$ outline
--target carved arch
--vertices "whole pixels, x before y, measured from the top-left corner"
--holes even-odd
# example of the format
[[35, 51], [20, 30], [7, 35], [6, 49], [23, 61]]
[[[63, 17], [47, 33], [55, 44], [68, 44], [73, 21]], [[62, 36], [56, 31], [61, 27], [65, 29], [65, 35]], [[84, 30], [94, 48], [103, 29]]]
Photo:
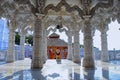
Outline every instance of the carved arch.
[[108, 3], [104, 3], [100, 2], [96, 4], [96, 6], [91, 9], [90, 14], [92, 18], [95, 13], [95, 9], [96, 10], [99, 8], [108, 8], [112, 6], [113, 6], [113, 0], [108, 0]]
[[78, 12], [80, 17], [83, 19], [83, 11], [76, 5], [75, 4], [72, 8], [66, 1], [67, 0], [62, 0], [55, 6], [52, 4], [50, 4], [44, 8], [44, 14], [47, 14], [50, 9], [51, 9], [57, 12], [60, 11], [62, 6], [65, 6], [66, 10], [66, 11], [70, 12], [77, 11]]

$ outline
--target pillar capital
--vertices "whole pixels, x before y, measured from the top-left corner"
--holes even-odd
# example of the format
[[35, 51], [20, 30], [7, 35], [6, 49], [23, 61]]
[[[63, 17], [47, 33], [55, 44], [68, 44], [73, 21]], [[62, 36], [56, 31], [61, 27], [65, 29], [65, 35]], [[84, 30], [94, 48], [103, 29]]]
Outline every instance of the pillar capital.
[[15, 30], [16, 24], [15, 26], [16, 22], [15, 20], [11, 20], [9, 21], [8, 22], [8, 28], [11, 30]]
[[78, 35], [79, 35], [79, 30], [74, 30], [73, 33], [75, 33], [72, 35], [76, 35], [75, 34]]
[[19, 33], [21, 36], [26, 34], [27, 33], [27, 29], [24, 28], [26, 27], [21, 27], [19, 31]]
[[35, 18], [37, 19], [41, 19], [46, 15], [37, 13], [36, 14]]
[[106, 33], [108, 31], [107, 27], [103, 27], [105, 28], [101, 28], [100, 32], [102, 33]]
[[105, 23], [104, 21], [101, 22], [100, 31], [102, 33], [106, 32], [110, 29], [109, 28]]
[[92, 15], [85, 15], [87, 16], [83, 16], [85, 21], [89, 21], [91, 16]]

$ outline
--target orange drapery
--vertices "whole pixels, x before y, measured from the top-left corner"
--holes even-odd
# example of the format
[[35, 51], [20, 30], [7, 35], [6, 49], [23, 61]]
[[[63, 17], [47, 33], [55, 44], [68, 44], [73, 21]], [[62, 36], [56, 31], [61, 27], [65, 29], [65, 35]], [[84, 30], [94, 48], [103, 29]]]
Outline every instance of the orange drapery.
[[67, 46], [48, 46], [47, 49], [47, 54], [49, 59], [55, 59], [59, 58], [62, 59], [66, 59], [67, 58], [68, 50]]

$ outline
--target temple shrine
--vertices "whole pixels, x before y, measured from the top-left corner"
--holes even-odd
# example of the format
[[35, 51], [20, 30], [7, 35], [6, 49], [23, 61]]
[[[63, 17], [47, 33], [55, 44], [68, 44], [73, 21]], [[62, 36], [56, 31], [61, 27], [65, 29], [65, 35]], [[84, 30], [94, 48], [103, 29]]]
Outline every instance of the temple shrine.
[[48, 37], [47, 46], [48, 44], [47, 51], [48, 59], [57, 59], [57, 55], [58, 57], [58, 58], [62, 59], [66, 59], [67, 58], [68, 50], [67, 44], [63, 39], [62, 41], [59, 37], [61, 36], [57, 35], [59, 34], [53, 33]]

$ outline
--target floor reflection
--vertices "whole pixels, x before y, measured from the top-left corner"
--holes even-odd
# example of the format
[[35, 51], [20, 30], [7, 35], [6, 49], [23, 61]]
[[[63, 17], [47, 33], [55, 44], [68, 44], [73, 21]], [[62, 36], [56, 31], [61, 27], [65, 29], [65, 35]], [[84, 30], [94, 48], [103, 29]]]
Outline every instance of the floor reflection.
[[30, 63], [32, 62], [25, 60], [23, 61], [18, 61], [18, 62], [0, 65], [0, 80], [119, 80], [120, 78], [119, 79], [120, 71], [119, 73], [120, 69], [120, 65], [115, 65], [110, 63], [100, 62], [96, 62], [100, 64], [97, 64], [95, 69], [84, 69], [81, 65], [71, 62], [73, 61], [65, 60], [61, 60], [60, 62], [55, 60], [47, 60], [47, 61], [44, 65], [44, 67], [40, 70], [31, 70], [30, 67]]
[[94, 78], [95, 70], [93, 69], [84, 69], [83, 72], [84, 70], [83, 75], [84, 73], [84, 79], [87, 80], [94, 80]]
[[42, 71], [40, 70], [31, 70], [31, 75], [33, 80], [46, 80], [46, 77], [42, 75]]
[[[56, 60], [48, 60], [44, 66], [42, 70], [42, 74], [46, 77], [47, 80], [71, 80], [69, 79], [69, 69], [70, 67], [67, 67], [68, 66], [67, 63], [70, 63], [68, 62], [66, 63], [67, 62], [62, 60], [61, 61], [56, 61]], [[62, 63], [61, 63], [62, 62]], [[65, 64], [66, 63], [66, 64]]]
[[[69, 72], [70, 80], [80, 80], [80, 67], [75, 67], [77, 68], [71, 67], [73, 68], [69, 69]], [[71, 72], [70, 73], [70, 71], [71, 71]]]
[[102, 76], [103, 80], [109, 80], [109, 65], [103, 62], [102, 63]]

